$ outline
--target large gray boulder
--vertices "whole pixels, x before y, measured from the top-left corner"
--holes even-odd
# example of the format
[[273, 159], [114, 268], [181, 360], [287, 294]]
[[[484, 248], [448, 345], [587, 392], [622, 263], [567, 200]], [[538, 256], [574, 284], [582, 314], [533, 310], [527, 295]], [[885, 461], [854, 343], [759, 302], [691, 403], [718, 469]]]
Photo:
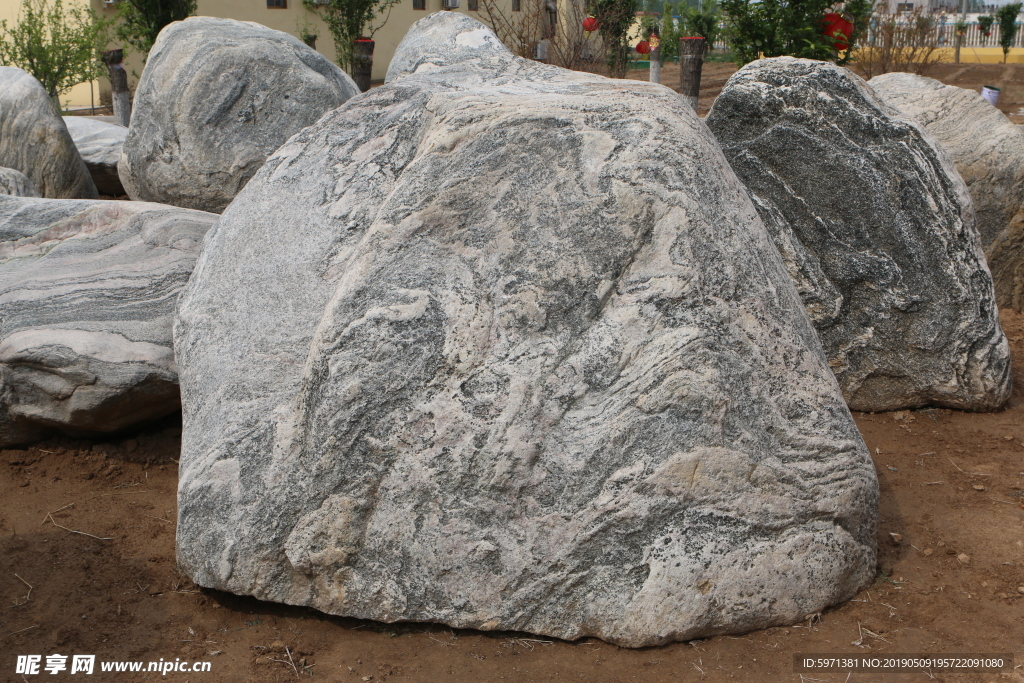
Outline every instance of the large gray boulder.
[[793, 622], [852, 596], [874, 576], [877, 488], [871, 463], [797, 294], [754, 208], [707, 130], [675, 93], [661, 86], [572, 72], [513, 57], [484, 25], [454, 12], [417, 21], [395, 55], [395, 63], [415, 63], [423, 35], [449, 54], [348, 102], [279, 148], [228, 208], [210, 235], [179, 305], [174, 344], [181, 373], [184, 427], [179, 488], [178, 567], [199, 585], [380, 621], [420, 620], [481, 629], [514, 629], [571, 639], [592, 635], [626, 646], [642, 646]]
[[109, 123], [93, 118], [81, 116], [64, 117], [67, 128], [89, 171], [99, 192], [113, 196], [119, 196], [125, 194], [117, 169], [122, 148], [128, 129], [123, 126]]
[[29, 178], [42, 196], [52, 198], [98, 198], [98, 193], [85, 165], [67, 130], [59, 111], [41, 84], [32, 76], [19, 68], [0, 66], [0, 166], [17, 170]]
[[39, 194], [29, 178], [22, 173], [13, 169], [0, 167], [0, 194], [5, 195], [35, 197], [39, 197]]
[[978, 92], [944, 84], [937, 80], [908, 73], [887, 73], [872, 78], [868, 83], [882, 100], [918, 123], [938, 140], [951, 157], [960, 175], [967, 184], [977, 216], [977, 227], [983, 246], [987, 247], [1001, 233], [1024, 204], [1024, 129], [1014, 124], [999, 110], [987, 102]]
[[966, 186], [937, 142], [914, 122], [879, 100], [865, 82], [848, 70], [825, 62], [783, 57], [753, 61], [730, 78], [706, 120], [732, 166], [747, 187], [778, 248], [814, 322], [834, 372], [852, 409], [874, 411], [933, 405], [972, 410], [997, 410], [1011, 392], [1009, 347], [999, 325], [992, 282], [975, 227], [975, 217]]
[[119, 168], [122, 184], [132, 199], [158, 202], [220, 213], [273, 152], [292, 135], [360, 92], [351, 78], [332, 63], [294, 37], [255, 23], [208, 17], [194, 17], [167, 25], [160, 33], [150, 53], [136, 92], [128, 135], [124, 143]]
[[30, 199], [0, 196], [0, 447], [29, 443], [56, 431], [74, 435], [105, 434], [176, 411], [180, 404], [171, 340], [172, 318], [177, 295], [189, 276], [204, 235], [217, 217], [212, 214], [147, 203], [106, 201]]

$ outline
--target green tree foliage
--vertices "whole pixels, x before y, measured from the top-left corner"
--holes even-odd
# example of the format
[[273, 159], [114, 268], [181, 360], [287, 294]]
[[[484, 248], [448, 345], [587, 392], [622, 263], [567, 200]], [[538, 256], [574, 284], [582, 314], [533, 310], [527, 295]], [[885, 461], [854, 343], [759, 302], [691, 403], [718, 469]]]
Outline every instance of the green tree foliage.
[[132, 46], [145, 57], [152, 47], [160, 31], [167, 25], [175, 21], [180, 21], [194, 14], [197, 8], [197, 0], [122, 0], [118, 5], [117, 17], [121, 20], [116, 29], [117, 37]]
[[718, 37], [721, 14], [716, 0], [704, 0], [699, 8], [689, 6], [683, 7], [682, 16], [684, 31], [687, 36], [700, 36], [706, 39], [706, 49], [711, 49]]
[[850, 49], [841, 54], [836, 50], [834, 38], [822, 35], [822, 19], [826, 12], [833, 11], [834, 0], [722, 0], [721, 7], [727, 22], [727, 37], [739, 65], [756, 60], [761, 52], [766, 58], [785, 55], [822, 60], [833, 60], [844, 65], [850, 58], [857, 40], [865, 32], [872, 10], [870, 0], [848, 0], [842, 10], [855, 26], [849, 42]]
[[988, 15], [978, 16], [978, 21], [979, 29], [983, 36], [989, 34], [992, 26], [995, 21], [995, 17]]
[[[339, 66], [351, 74], [353, 69], [353, 42], [360, 38], [371, 38], [387, 21], [391, 8], [402, 0], [330, 0], [325, 4], [319, 4], [311, 0], [303, 0], [303, 8], [318, 15], [325, 23], [332, 36]], [[382, 21], [374, 27], [373, 22], [379, 17], [383, 17]]]
[[678, 60], [679, 40], [682, 36], [682, 30], [680, 25], [675, 18], [676, 7], [670, 3], [666, 3], [663, 7], [662, 19], [660, 30], [660, 54], [664, 62], [673, 61]]
[[104, 70], [99, 53], [106, 46], [109, 24], [96, 16], [91, 9], [84, 7], [64, 7], [61, 0], [23, 0], [17, 23], [9, 28], [6, 20], [0, 22], [0, 65], [19, 67], [34, 76], [54, 99], [79, 83], [90, 81], [102, 74]]
[[590, 0], [588, 10], [599, 22], [598, 30], [608, 51], [608, 64], [612, 77], [625, 77], [631, 55], [628, 40], [629, 31], [634, 21], [638, 7], [638, 0]]
[[1020, 3], [1006, 4], [997, 10], [995, 15], [1000, 27], [1000, 33], [999, 42], [1004, 54], [1004, 64], [1012, 46], [1017, 27], [1017, 18], [1024, 4]]

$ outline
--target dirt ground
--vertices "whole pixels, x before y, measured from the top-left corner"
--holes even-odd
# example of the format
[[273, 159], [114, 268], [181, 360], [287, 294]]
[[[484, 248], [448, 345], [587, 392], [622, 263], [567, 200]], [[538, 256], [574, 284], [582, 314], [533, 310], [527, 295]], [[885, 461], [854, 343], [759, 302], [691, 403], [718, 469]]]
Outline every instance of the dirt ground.
[[[48, 674], [23, 676], [15, 673], [17, 655], [86, 655], [97, 656], [95, 680], [284, 681], [309, 677], [331, 681], [583, 681], [599, 683], [702, 681], [1024, 681], [1024, 316], [1004, 311], [1001, 318], [1015, 358], [1014, 393], [1005, 410], [985, 415], [938, 409], [854, 415], [875, 460], [881, 489], [880, 566], [875, 584], [852, 599], [796, 626], [638, 650], [621, 649], [593, 639], [570, 643], [518, 633], [483, 633], [423, 624], [385, 624], [341, 618], [197, 588], [176, 572], [174, 538], [180, 415], [134, 433], [98, 442], [57, 438], [26, 449], [0, 452], [0, 681], [61, 680]], [[1016, 669], [994, 674], [898, 674], [794, 673], [794, 653], [1013, 653]], [[100, 673], [100, 661], [210, 661], [210, 673]], [[958, 84], [993, 78], [979, 68], [948, 72]], [[735, 67], [719, 64], [705, 73], [705, 85], [721, 85]], [[1024, 70], [1012, 82], [1020, 89]]]

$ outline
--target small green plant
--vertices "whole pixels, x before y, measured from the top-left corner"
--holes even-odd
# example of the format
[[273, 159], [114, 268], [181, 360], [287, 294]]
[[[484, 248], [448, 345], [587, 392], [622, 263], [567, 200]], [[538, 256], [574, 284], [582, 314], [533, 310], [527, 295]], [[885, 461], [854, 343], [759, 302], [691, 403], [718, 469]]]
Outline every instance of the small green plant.
[[742, 65], [761, 57], [791, 56], [823, 60], [832, 60], [842, 65], [850, 60], [857, 41], [865, 32], [872, 10], [870, 0], [849, 0], [844, 4], [843, 12], [855, 27], [848, 41], [848, 49], [840, 53], [836, 48], [836, 38], [823, 35], [823, 15], [833, 9], [834, 0], [722, 0], [721, 8], [726, 20], [726, 36], [738, 64]]
[[[319, 16], [325, 23], [332, 37], [337, 55], [336, 60], [340, 67], [351, 74], [354, 66], [354, 42], [360, 38], [371, 38], [386, 22], [394, 5], [398, 4], [401, 0], [328, 0], [324, 5], [312, 0], [303, 0], [303, 8]], [[384, 18], [375, 26], [374, 21], [380, 17]]]
[[1016, 20], [1024, 4], [1020, 3], [1015, 3], [1002, 6], [997, 11], [995, 15], [1000, 27], [999, 43], [1003, 51], [1005, 64], [1009, 52], [1012, 47], [1018, 24]]
[[167, 25], [175, 21], [180, 21], [196, 13], [197, 0], [123, 0], [117, 4], [117, 17], [120, 21], [116, 29], [117, 37], [137, 50], [145, 59], [153, 45], [160, 31]]
[[6, 20], [0, 22], [0, 65], [19, 67], [34, 76], [56, 103], [60, 95], [79, 83], [90, 81], [104, 73], [104, 67], [100, 59], [100, 52], [107, 43], [109, 22], [98, 18], [92, 10], [86, 7], [64, 7], [62, 0], [23, 0], [17, 23], [9, 28]]

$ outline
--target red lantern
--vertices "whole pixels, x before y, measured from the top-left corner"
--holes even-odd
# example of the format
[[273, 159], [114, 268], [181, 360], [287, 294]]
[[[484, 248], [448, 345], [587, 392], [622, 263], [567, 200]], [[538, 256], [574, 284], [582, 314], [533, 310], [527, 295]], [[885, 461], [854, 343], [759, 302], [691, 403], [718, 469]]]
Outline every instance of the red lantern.
[[637, 44], [635, 48], [638, 53], [644, 55], [648, 54], [652, 50], [649, 42], [644, 40], [640, 40]]
[[849, 49], [849, 40], [855, 26], [842, 15], [838, 13], [831, 12], [824, 15], [822, 21], [823, 30], [822, 35], [828, 39], [832, 40], [836, 50], [841, 52]]
[[985, 37], [989, 37], [991, 34], [990, 30], [983, 33]]
[[599, 23], [597, 19], [593, 17], [588, 17], [583, 20], [583, 27], [586, 32], [591, 32], [596, 31], [599, 27]]

